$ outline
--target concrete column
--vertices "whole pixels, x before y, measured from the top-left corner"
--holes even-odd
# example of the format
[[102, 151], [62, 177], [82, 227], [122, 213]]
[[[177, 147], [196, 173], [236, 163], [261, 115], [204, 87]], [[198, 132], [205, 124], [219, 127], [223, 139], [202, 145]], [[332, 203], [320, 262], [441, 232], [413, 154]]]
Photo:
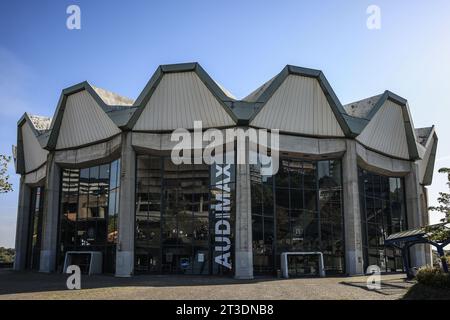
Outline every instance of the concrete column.
[[121, 180], [120, 191], [119, 217], [118, 226], [118, 242], [116, 254], [116, 271], [115, 275], [118, 277], [128, 277], [133, 274], [134, 264], [134, 240], [135, 208], [135, 175], [136, 157], [134, 149], [132, 147], [132, 136], [131, 132], [125, 132], [122, 137], [121, 161], [120, 176]]
[[[236, 216], [235, 249], [235, 279], [253, 279], [253, 263], [252, 240], [251, 199], [250, 176], [250, 168], [247, 160], [247, 164], [236, 164]], [[248, 145], [246, 151], [248, 160]]]
[[346, 273], [350, 275], [364, 274], [363, 265], [362, 238], [361, 229], [361, 219], [359, 195], [358, 170], [356, 148], [356, 142], [352, 140], [346, 140], [346, 151], [343, 158], [343, 196], [345, 231], [345, 251]]
[[[417, 163], [411, 163], [411, 170], [405, 178], [405, 183], [406, 205], [408, 229], [412, 229], [421, 227], [425, 225], [427, 221], [424, 221], [422, 212], [420, 195], [421, 193], [421, 187], [419, 183], [419, 169]], [[415, 245], [410, 248], [411, 267], [420, 267], [427, 264], [426, 254], [427, 250], [425, 245], [419, 244], [421, 245]]]
[[45, 192], [43, 214], [42, 239], [42, 243], [40, 259], [40, 272], [52, 272], [56, 270], [56, 261], [58, 234], [59, 211], [60, 197], [61, 171], [59, 166], [55, 163], [53, 154], [49, 154], [47, 161], [47, 168], [45, 188]]
[[25, 178], [23, 175], [20, 179], [20, 185], [18, 202], [17, 223], [16, 230], [15, 249], [14, 270], [18, 271], [26, 269], [27, 251], [29, 236], [30, 211], [31, 193], [30, 187], [25, 184]]
[[[422, 185], [421, 184], [420, 189], [421, 205], [422, 213], [423, 225], [428, 225], [430, 224], [428, 208], [428, 192], [426, 187]], [[426, 244], [425, 246], [424, 244], [425, 256], [425, 261], [426, 265], [433, 265], [433, 259], [432, 246], [428, 244]]]

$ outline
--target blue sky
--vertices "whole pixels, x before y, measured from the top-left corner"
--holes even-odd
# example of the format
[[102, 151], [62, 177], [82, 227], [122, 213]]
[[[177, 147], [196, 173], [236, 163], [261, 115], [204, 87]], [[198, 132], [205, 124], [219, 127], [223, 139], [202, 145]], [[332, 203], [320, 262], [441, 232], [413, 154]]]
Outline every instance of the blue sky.
[[[450, 165], [450, 85], [448, 78], [450, 71], [450, 18], [450, 2], [446, 0], [422, 1], [391, 0], [317, 1], [236, 1], [232, 0], [136, 1], [44, 1], [1, 0], [0, 5], [0, 130], [1, 136], [0, 153], [11, 154], [11, 145], [16, 143], [16, 122], [24, 112], [52, 116], [62, 89], [85, 80], [95, 85], [135, 99], [159, 64], [198, 61], [212, 77], [239, 98], [244, 96], [276, 74], [287, 64], [322, 69], [343, 104], [390, 90], [408, 99], [416, 128], [436, 124], [439, 140], [436, 168]], [[10, 172], [15, 189], [13, 193], [0, 195], [0, 246], [13, 247], [18, 193], [18, 178], [11, 167]], [[81, 7], [81, 30], [67, 30], [66, 25], [66, 9], [71, 3]], [[381, 8], [381, 30], [370, 30], [366, 27], [367, 7], [373, 3]], [[431, 205], [436, 203], [437, 192], [445, 190], [445, 177], [436, 174], [429, 193]], [[436, 222], [439, 216], [432, 214], [432, 221]]]

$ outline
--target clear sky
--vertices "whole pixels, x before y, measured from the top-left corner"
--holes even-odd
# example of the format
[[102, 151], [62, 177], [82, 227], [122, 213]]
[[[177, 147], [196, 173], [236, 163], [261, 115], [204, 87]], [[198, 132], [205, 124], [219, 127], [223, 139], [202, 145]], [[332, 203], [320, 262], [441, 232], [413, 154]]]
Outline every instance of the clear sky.
[[[52, 116], [62, 89], [85, 80], [95, 85], [135, 99], [159, 64], [198, 61], [212, 77], [240, 99], [276, 74], [287, 64], [322, 69], [343, 104], [381, 93], [388, 89], [408, 99], [415, 127], [436, 125], [439, 141], [436, 169], [450, 165], [450, 84], [448, 78], [450, 74], [450, 0], [419, 1], [393, 0], [316, 1], [248, 1], [220, 0], [110, 1], [42, 0], [36, 1], [0, 0], [0, 153], [11, 154], [11, 145], [16, 143], [16, 131], [17, 121], [25, 111], [34, 114]], [[18, 178], [11, 165], [10, 172], [15, 191], [0, 197], [0, 246], [14, 247], [14, 240], [18, 192]], [[66, 26], [66, 9], [73, 3], [81, 8], [81, 30], [68, 30]], [[366, 25], [368, 6], [374, 4], [381, 8], [381, 30], [369, 30]], [[431, 204], [436, 204], [437, 192], [445, 190], [445, 177], [436, 173], [429, 194]], [[432, 214], [432, 221], [436, 222], [439, 216]]]

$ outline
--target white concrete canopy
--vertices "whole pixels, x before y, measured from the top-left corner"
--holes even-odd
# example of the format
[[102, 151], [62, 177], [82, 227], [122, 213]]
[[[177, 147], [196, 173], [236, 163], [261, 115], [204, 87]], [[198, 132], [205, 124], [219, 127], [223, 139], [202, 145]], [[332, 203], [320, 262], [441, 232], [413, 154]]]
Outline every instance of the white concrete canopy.
[[262, 109], [251, 122], [250, 125], [256, 127], [272, 129], [278, 129], [283, 132], [319, 136], [344, 137], [344, 133], [332, 110], [330, 105], [317, 79], [298, 75], [289, 75], [262, 108]]
[[25, 168], [25, 172], [28, 173], [37, 169], [43, 165], [47, 161], [47, 157], [48, 151], [42, 148], [36, 136], [32, 127], [30, 127], [34, 124], [27, 120], [23, 124], [21, 128], [22, 137], [23, 141], [23, 147]]
[[418, 143], [418, 147], [419, 153], [422, 159], [418, 160], [419, 174], [419, 180], [421, 184], [426, 185], [430, 185], [432, 181], [434, 167], [436, 154], [436, 151], [438, 140], [434, 127], [433, 127], [429, 136], [424, 146]]
[[235, 125], [235, 122], [227, 112], [219, 101], [202, 81], [196, 73], [192, 72], [180, 72], [164, 74], [161, 80], [143, 110], [132, 129], [138, 131], [173, 130], [179, 128], [192, 129], [194, 126], [194, 121], [202, 121], [203, 128], [217, 128], [231, 126]]
[[402, 110], [402, 106], [399, 105], [390, 100], [386, 100], [386, 101], [374, 116], [361, 133], [356, 139], [365, 146], [371, 149], [376, 150], [388, 155], [403, 159], [410, 159], [408, 146]]
[[67, 99], [56, 145], [56, 149], [63, 149], [76, 147], [104, 140], [120, 133], [121, 131], [107, 115], [96, 101], [87, 90], [83, 90], [70, 95]]

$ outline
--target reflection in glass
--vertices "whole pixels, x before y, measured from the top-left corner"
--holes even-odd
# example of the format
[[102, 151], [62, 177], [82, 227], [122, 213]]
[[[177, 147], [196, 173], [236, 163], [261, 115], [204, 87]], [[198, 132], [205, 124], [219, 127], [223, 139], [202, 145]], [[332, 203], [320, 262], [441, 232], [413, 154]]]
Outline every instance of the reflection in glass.
[[[135, 270], [138, 272], [198, 274], [208, 274], [212, 272], [211, 265], [211, 235], [210, 216], [210, 208], [213, 204], [210, 196], [210, 167], [204, 164], [180, 165], [173, 164], [170, 157], [150, 155], [137, 155], [136, 195]], [[219, 192], [214, 188], [211, 192]]]
[[[280, 253], [290, 251], [322, 251], [324, 254], [326, 273], [344, 273], [343, 223], [342, 206], [342, 194], [341, 164], [340, 160], [307, 161], [296, 159], [280, 159], [280, 170], [273, 180], [260, 176], [260, 167], [256, 165], [250, 165], [252, 202], [253, 253], [254, 273], [273, 273], [280, 268]], [[298, 259], [302, 263], [306, 263], [307, 259]]]
[[406, 214], [404, 196], [403, 178], [382, 176], [359, 168], [360, 197], [364, 254], [365, 258], [364, 260], [365, 268], [372, 264], [380, 266], [383, 271], [401, 271], [403, 267], [402, 259], [400, 251], [384, 247], [384, 239], [391, 234], [406, 230]]
[[115, 267], [115, 254], [118, 234], [117, 229], [117, 224], [119, 209], [120, 171], [120, 160], [116, 160], [109, 164], [79, 169], [62, 169], [61, 213], [59, 237], [60, 241], [58, 264], [61, 269], [66, 251], [78, 250], [102, 251], [103, 255], [103, 272], [114, 273]]

